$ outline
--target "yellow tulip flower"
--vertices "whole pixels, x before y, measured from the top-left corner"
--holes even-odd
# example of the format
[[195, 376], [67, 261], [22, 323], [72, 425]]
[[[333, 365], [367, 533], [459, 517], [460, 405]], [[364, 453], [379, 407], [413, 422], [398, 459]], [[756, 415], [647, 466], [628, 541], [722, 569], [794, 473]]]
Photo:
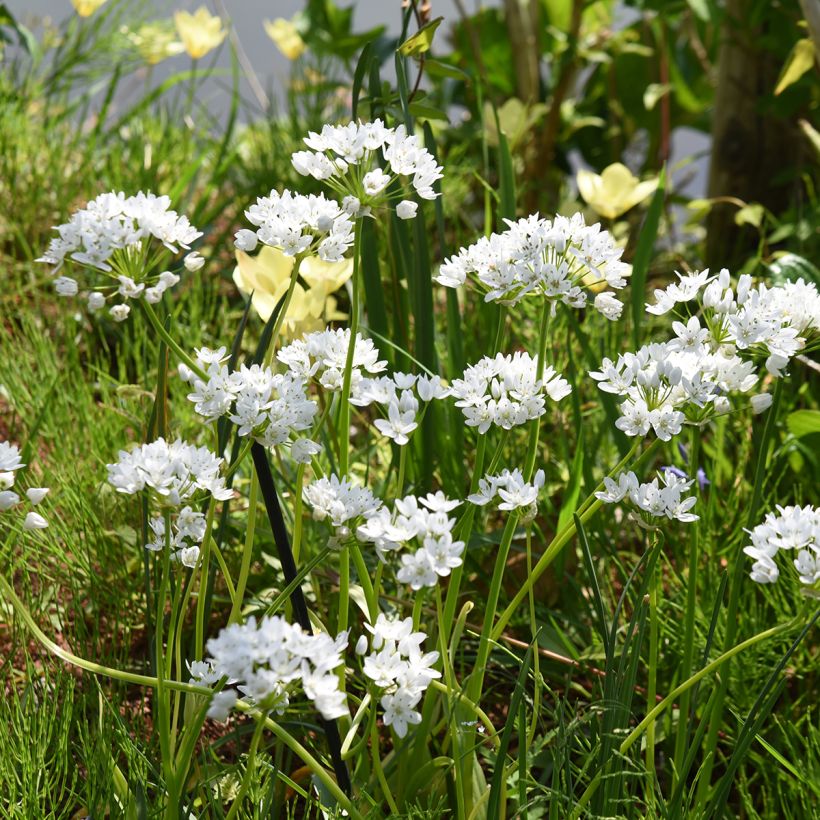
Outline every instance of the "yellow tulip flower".
[[106, 0], [72, 0], [72, 3], [78, 15], [82, 17], [87, 17], [91, 15], [99, 8], [103, 5]]
[[227, 31], [223, 26], [223, 22], [221, 18], [210, 13], [206, 7], [202, 6], [194, 14], [184, 11], [179, 11], [174, 14], [174, 20], [177, 30], [187, 52], [194, 59], [198, 59], [204, 56], [222, 42], [227, 35]]
[[263, 25], [267, 34], [288, 60], [296, 60], [306, 49], [306, 45], [293, 21], [278, 17], [275, 21], [265, 21]]
[[123, 27], [122, 32], [135, 48], [146, 63], [150, 65], [155, 65], [167, 58], [182, 53], [185, 49], [184, 45], [176, 38], [176, 33], [173, 23], [169, 20], [156, 21], [147, 23], [134, 30]]
[[[308, 257], [301, 263], [300, 274], [309, 285], [307, 290], [297, 283], [282, 327], [282, 334], [289, 339], [311, 332], [324, 329], [326, 322], [346, 319], [347, 315], [336, 310], [336, 299], [329, 294], [341, 287], [352, 275], [352, 260], [343, 260], [337, 263], [327, 263], [315, 257]], [[267, 321], [278, 303], [286, 293], [289, 286], [294, 260], [277, 249], [266, 246], [254, 258], [241, 251], [236, 251], [237, 266], [233, 274], [233, 280], [242, 293], [251, 295], [252, 305], [262, 320]]]
[[600, 175], [584, 170], [579, 170], [576, 179], [580, 195], [600, 216], [611, 219], [615, 219], [651, 195], [658, 186], [658, 177], [641, 182], [622, 163], [614, 163], [603, 170]]

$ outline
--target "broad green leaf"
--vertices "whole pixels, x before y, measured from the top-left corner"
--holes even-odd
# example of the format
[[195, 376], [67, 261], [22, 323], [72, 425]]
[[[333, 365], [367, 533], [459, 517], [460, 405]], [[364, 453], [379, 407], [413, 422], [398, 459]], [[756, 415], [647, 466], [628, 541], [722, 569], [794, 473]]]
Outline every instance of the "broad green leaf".
[[417, 56], [430, 50], [436, 30], [444, 19], [443, 17], [439, 17], [432, 20], [423, 26], [414, 34], [402, 43], [399, 47], [398, 52], [404, 56]]
[[777, 83], [774, 94], [778, 95], [795, 82], [813, 67], [815, 58], [814, 44], [810, 38], [803, 38], [796, 43], [789, 55]]
[[456, 66], [437, 60], [427, 59], [424, 65], [426, 73], [431, 75], [469, 82], [471, 78], [469, 74]]
[[669, 93], [672, 88], [671, 84], [651, 83], [644, 92], [643, 99], [644, 105], [648, 111], [653, 110], [658, 101]]
[[751, 203], [741, 208], [735, 213], [734, 220], [736, 225], [740, 226], [748, 224], [758, 228], [761, 226], [765, 212], [764, 207], [758, 203]]
[[820, 411], [805, 409], [792, 412], [787, 418], [787, 426], [790, 432], [795, 436], [799, 438], [816, 433], [820, 433]]

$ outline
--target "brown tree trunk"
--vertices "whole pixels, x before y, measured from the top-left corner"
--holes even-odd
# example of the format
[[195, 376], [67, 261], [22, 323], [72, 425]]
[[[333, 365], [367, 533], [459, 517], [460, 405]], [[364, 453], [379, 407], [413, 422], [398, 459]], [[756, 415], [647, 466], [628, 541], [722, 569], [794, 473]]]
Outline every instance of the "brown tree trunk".
[[[774, 181], [790, 165], [797, 164], [803, 143], [794, 125], [766, 113], [762, 105], [773, 92], [781, 66], [777, 58], [762, 49], [760, 43], [766, 27], [766, 19], [754, 29], [749, 23], [753, 0], [726, 0], [724, 22], [722, 27], [712, 131], [713, 140], [709, 182], [709, 197], [731, 196], [750, 202], [759, 202], [774, 213], [782, 212], [788, 205], [792, 189], [791, 183]], [[737, 268], [754, 250], [759, 239], [757, 231], [735, 225], [736, 205], [718, 204], [711, 211], [707, 221], [706, 261], [710, 268]]]

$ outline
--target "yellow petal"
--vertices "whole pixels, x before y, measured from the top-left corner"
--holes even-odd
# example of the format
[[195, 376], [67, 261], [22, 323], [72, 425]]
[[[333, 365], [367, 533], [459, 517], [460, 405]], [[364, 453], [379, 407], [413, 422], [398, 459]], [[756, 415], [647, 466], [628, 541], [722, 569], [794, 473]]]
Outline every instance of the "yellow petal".
[[72, 0], [72, 3], [78, 15], [82, 17], [88, 17], [104, 4], [105, 0]]
[[263, 25], [267, 34], [288, 60], [295, 60], [306, 50], [306, 45], [300, 35], [296, 26], [292, 21], [280, 17], [273, 21], [265, 21]]
[[300, 274], [312, 288], [321, 289], [326, 295], [334, 292], [343, 286], [351, 277], [353, 270], [353, 259], [344, 259], [338, 262], [326, 262], [317, 257], [313, 256], [303, 260], [300, 269]]
[[646, 198], [656, 189], [658, 182], [657, 178], [641, 183], [623, 163], [614, 163], [603, 170], [601, 176], [585, 170], [579, 171], [576, 178], [580, 195], [597, 213], [606, 218], [615, 219]]
[[198, 59], [204, 56], [223, 41], [227, 33], [221, 18], [210, 13], [206, 7], [202, 6], [194, 14], [184, 11], [179, 11], [174, 14], [174, 20], [177, 30], [187, 52], [194, 59]]

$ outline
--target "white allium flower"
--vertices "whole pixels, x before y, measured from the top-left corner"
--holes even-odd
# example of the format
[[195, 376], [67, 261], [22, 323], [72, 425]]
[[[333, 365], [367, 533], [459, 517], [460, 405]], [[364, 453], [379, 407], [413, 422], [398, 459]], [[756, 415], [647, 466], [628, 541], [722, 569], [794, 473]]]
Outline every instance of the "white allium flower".
[[[430, 200], [437, 197], [432, 185], [442, 177], [442, 169], [416, 135], [408, 135], [403, 125], [388, 129], [380, 119], [367, 123], [350, 123], [344, 126], [325, 125], [320, 133], [311, 132], [304, 142], [311, 151], [300, 151], [292, 154], [292, 163], [298, 173], [328, 182], [329, 186], [345, 196], [345, 209], [351, 214], [361, 217], [364, 208], [381, 203], [385, 198], [385, 191], [394, 179], [405, 176], [421, 198]], [[406, 207], [398, 215], [403, 219], [414, 217], [416, 206], [414, 202], [412, 215]], [[363, 210], [352, 208], [352, 199], [358, 200]], [[387, 166], [384, 170], [380, 165], [380, 160]]]
[[11, 490], [0, 491], [0, 511], [7, 511], [20, 502], [20, 496], [15, 492]]
[[25, 530], [44, 529], [48, 527], [48, 522], [43, 516], [36, 512], [32, 511], [26, 515], [23, 526]]
[[304, 502], [313, 510], [313, 518], [319, 521], [328, 520], [336, 532], [336, 537], [349, 537], [349, 525], [363, 518], [368, 518], [375, 514], [381, 505], [381, 501], [375, 497], [368, 488], [355, 486], [348, 478], [340, 478], [334, 474], [329, 477], [322, 477], [305, 486], [303, 493]]
[[230, 714], [238, 699], [237, 693], [233, 690], [226, 690], [215, 693], [212, 697], [210, 706], [207, 712], [207, 717], [218, 722], [226, 722]]
[[161, 438], [141, 446], [129, 452], [124, 450], [119, 452], [119, 461], [108, 465], [108, 480], [117, 491], [127, 494], [134, 494], [150, 488], [166, 503], [172, 506], [179, 506], [200, 491], [210, 493], [216, 500], [226, 500], [232, 496], [232, 491], [225, 487], [224, 478], [219, 474], [224, 460], [217, 457], [205, 447], [197, 447], [180, 440], [169, 443]]
[[698, 516], [690, 512], [697, 500], [696, 496], [683, 497], [683, 493], [692, 486], [693, 481], [681, 478], [670, 470], [665, 470], [649, 483], [641, 484], [633, 472], [620, 473], [616, 480], [608, 477], [604, 479], [605, 490], [594, 493], [597, 498], [605, 503], [616, 503], [627, 498], [643, 512], [655, 517], [664, 517], [685, 522], [698, 521]]
[[0, 442], [0, 471], [5, 472], [13, 472], [26, 466], [21, 460], [19, 449], [17, 446], [6, 441]]
[[[196, 350], [196, 360], [199, 367], [206, 372], [207, 380], [201, 378], [188, 368], [179, 368], [180, 376], [193, 387], [187, 398], [194, 403], [196, 412], [210, 422], [226, 415], [238, 427], [238, 436], [251, 436], [267, 448], [286, 444], [290, 437], [310, 428], [317, 410], [317, 404], [308, 398], [305, 377], [294, 372], [276, 373], [269, 367], [255, 364], [250, 367], [243, 365], [231, 373], [223, 363], [228, 358], [224, 347], [212, 352], [208, 347]], [[304, 444], [296, 447], [293, 458], [309, 458], [310, 445]]]
[[78, 285], [75, 279], [64, 276], [60, 276], [54, 281], [56, 293], [61, 296], [72, 297], [78, 294]]
[[14, 485], [15, 481], [15, 476], [14, 472], [10, 471], [4, 471], [0, 473], [0, 490], [8, 490]]
[[[257, 227], [256, 235], [259, 241], [268, 246], [279, 248], [286, 256], [314, 253], [326, 262], [339, 262], [354, 240], [353, 223], [349, 215], [335, 202], [320, 195], [304, 196], [285, 190], [281, 195], [273, 189], [267, 197], [262, 197], [245, 212], [248, 220]], [[244, 233], [239, 241], [246, 246], [251, 241]]]
[[26, 492], [26, 496], [32, 505], [37, 505], [42, 501], [49, 492], [49, 488], [43, 487], [38, 488], [29, 488]]
[[759, 583], [773, 583], [779, 578], [779, 572], [775, 559], [780, 550], [797, 550], [797, 558], [793, 560], [800, 582], [811, 587], [820, 579], [820, 509], [807, 505], [782, 507], [777, 505], [778, 514], [768, 513], [763, 522], [749, 532], [752, 544], [744, 548], [744, 552], [755, 560], [751, 573], [751, 579]]
[[291, 456], [298, 464], [310, 464], [313, 456], [321, 452], [321, 446], [317, 443], [309, 439], [297, 439], [291, 443]]
[[348, 714], [344, 694], [338, 689], [339, 679], [333, 672], [343, 663], [342, 653], [348, 644], [347, 632], [340, 633], [335, 639], [324, 633], [312, 635], [276, 616], [266, 617], [258, 623], [253, 616], [244, 624], [232, 624], [223, 629], [217, 637], [208, 641], [209, 663], [214, 675], [239, 683], [239, 690], [262, 709], [272, 709], [281, 713], [287, 706], [297, 682], [301, 682], [303, 690], [325, 719], [330, 720]]
[[94, 291], [88, 294], [87, 304], [88, 310], [92, 312], [99, 310], [105, 306], [105, 297], [102, 293]]
[[396, 205], [396, 214], [400, 219], [405, 220], [412, 219], [416, 217], [418, 206], [416, 202], [409, 200], [403, 200]]
[[114, 321], [119, 322], [124, 322], [128, 317], [131, 310], [130, 306], [126, 304], [117, 304], [110, 308], [109, 312]]
[[466, 419], [467, 426], [477, 427], [480, 434], [484, 434], [494, 424], [504, 429], [509, 429], [540, 417], [546, 412], [545, 397], [558, 401], [571, 393], [571, 388], [567, 381], [558, 375], [552, 367], [545, 368], [541, 379], [536, 379], [538, 361], [525, 352], [517, 352], [512, 355], [497, 354], [494, 358], [484, 357], [477, 364], [467, 367], [463, 379], [454, 379], [448, 393], [457, 399], [456, 406], [460, 407]]
[[768, 393], [762, 393], [750, 397], [750, 402], [754, 413], [757, 414], [764, 412], [771, 406], [773, 399], [772, 394]]
[[[620, 261], [623, 249], [616, 246], [612, 236], [597, 224], [587, 226], [581, 213], [570, 218], [557, 216], [552, 220], [542, 219], [535, 215], [517, 221], [505, 220], [509, 228], [504, 233], [483, 237], [442, 264], [436, 281], [447, 287], [457, 287], [465, 283], [469, 275], [485, 292], [485, 300], [513, 304], [531, 293], [556, 304], [560, 302], [574, 308], [583, 308], [588, 302], [587, 288], [597, 292], [607, 285], [616, 290], [625, 287], [630, 268]], [[615, 296], [598, 300], [594, 304], [607, 318], [616, 318]]]
[[201, 270], [205, 263], [205, 259], [197, 252], [195, 251], [188, 254], [184, 257], [184, 267], [190, 272], [195, 272]]
[[544, 485], [545, 479], [545, 472], [539, 468], [534, 477], [532, 483], [525, 482], [521, 472], [518, 468], [511, 472], [506, 469], [497, 475], [487, 475], [479, 481], [478, 492], [470, 495], [467, 500], [471, 503], [480, 506], [485, 506], [498, 497], [501, 501], [499, 509], [506, 510], [525, 509], [524, 516], [531, 517], [536, 507], [538, 493]]

